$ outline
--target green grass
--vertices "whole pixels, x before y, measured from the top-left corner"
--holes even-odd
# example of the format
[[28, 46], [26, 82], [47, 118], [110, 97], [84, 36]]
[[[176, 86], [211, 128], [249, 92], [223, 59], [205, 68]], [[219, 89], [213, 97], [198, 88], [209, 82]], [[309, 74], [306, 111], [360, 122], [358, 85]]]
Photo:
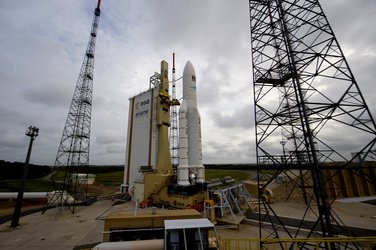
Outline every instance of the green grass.
[[65, 175], [65, 171], [63, 170], [56, 170], [54, 174], [54, 178], [59, 179], [64, 179]]
[[[249, 176], [250, 171], [240, 170], [209, 169], [205, 169], [205, 174], [206, 180], [210, 181], [211, 179], [216, 178], [222, 178], [226, 176], [231, 176], [237, 182], [247, 179]], [[105, 173], [96, 173], [95, 183], [100, 185], [109, 186], [114, 186], [118, 185], [123, 182], [123, 176], [124, 172], [123, 169]], [[43, 178], [39, 178], [35, 179], [28, 179], [25, 183], [25, 192], [41, 192], [50, 191], [52, 187], [51, 181]], [[0, 192], [18, 192], [20, 184], [20, 179], [9, 179], [7, 180], [0, 180]], [[64, 171], [57, 171], [57, 178], [64, 178]]]
[[205, 179], [208, 181], [215, 178], [222, 178], [226, 176], [230, 176], [237, 182], [247, 179], [249, 177], [250, 171], [240, 170], [234, 170], [214, 169], [205, 169]]
[[[120, 185], [123, 181], [123, 171], [113, 171], [115, 172], [103, 173], [97, 173], [95, 183], [101, 185], [107, 186]], [[46, 192], [52, 190], [52, 182], [50, 179], [39, 178], [35, 179], [27, 179], [25, 183], [25, 192]], [[9, 179], [5, 180], [0, 180], [0, 192], [18, 192], [20, 185], [20, 179]], [[58, 180], [63, 180], [63, 178], [65, 173], [62, 171], [58, 171], [56, 176]], [[56, 183], [57, 186], [62, 184]]]
[[106, 186], [113, 185], [120, 185], [123, 181], [123, 176], [124, 172], [123, 170], [119, 170], [119, 171], [110, 172], [106, 173], [98, 173], [96, 174], [95, 183], [97, 184], [101, 184]]
[[[39, 179], [32, 179], [26, 180], [25, 185], [25, 191], [28, 192], [45, 192], [50, 190], [51, 188], [51, 182], [47, 181], [42, 178], [37, 178]], [[9, 179], [7, 180], [1, 180], [0, 183], [0, 192], [18, 192], [19, 190], [20, 184], [20, 180], [18, 179]]]

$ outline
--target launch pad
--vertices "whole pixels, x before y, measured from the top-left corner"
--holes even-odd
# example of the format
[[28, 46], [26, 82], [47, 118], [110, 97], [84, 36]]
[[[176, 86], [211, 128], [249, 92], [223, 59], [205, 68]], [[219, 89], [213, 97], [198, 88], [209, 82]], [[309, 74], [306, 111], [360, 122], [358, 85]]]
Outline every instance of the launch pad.
[[149, 210], [143, 211], [136, 211], [132, 212], [128, 211], [121, 211], [113, 213], [104, 218], [104, 225], [103, 242], [123, 241], [140, 240], [146, 240], [152, 238], [163, 238], [163, 228], [165, 220], [188, 219], [196, 219], [201, 218], [201, 214], [194, 209], [176, 210]]
[[[155, 73], [150, 79], [149, 90], [130, 98], [128, 126], [128, 136], [124, 177], [123, 192], [131, 195], [133, 201], [138, 202], [143, 206], [154, 204], [158, 206], [170, 206], [176, 208], [198, 207], [208, 198], [202, 161], [200, 116], [197, 108], [196, 77], [192, 63], [188, 61], [184, 69], [183, 78], [183, 99], [181, 105], [177, 99], [171, 99], [169, 95], [168, 64], [162, 60], [160, 73]], [[168, 133], [170, 125], [170, 107], [179, 106], [179, 164], [176, 168], [172, 166]]]

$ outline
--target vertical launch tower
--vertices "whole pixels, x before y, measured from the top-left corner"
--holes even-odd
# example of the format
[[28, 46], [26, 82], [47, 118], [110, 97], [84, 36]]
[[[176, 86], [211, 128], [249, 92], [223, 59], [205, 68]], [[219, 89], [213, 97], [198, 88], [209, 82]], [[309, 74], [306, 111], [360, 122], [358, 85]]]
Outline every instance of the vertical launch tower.
[[179, 165], [175, 172], [171, 160], [168, 133], [168, 128], [170, 124], [170, 107], [179, 104], [177, 100], [171, 99], [169, 95], [168, 66], [167, 62], [161, 61], [161, 74], [156, 73], [151, 78], [149, 90], [130, 98], [128, 125], [126, 158], [122, 191], [131, 195], [133, 200], [142, 204], [149, 204], [153, 203], [180, 208], [197, 205], [207, 199], [204, 181], [204, 167], [202, 163], [200, 117], [197, 109], [196, 92], [196, 76], [192, 65], [189, 61], [185, 67], [183, 77], [183, 101], [179, 113]]
[[[95, 46], [99, 21], [101, 11], [100, 8], [101, 0], [98, 0], [97, 6], [94, 11], [94, 16], [90, 33], [90, 36], [84, 59], [77, 82], [66, 121], [58, 150], [54, 166], [55, 168], [65, 168], [65, 174], [63, 180], [59, 180], [52, 175], [53, 187], [55, 191], [48, 199], [48, 203], [45, 207], [45, 210], [52, 206], [59, 204], [63, 205], [67, 203], [69, 195], [74, 199], [69, 202], [73, 213], [77, 203], [86, 203], [87, 177], [86, 169], [89, 165], [90, 134], [91, 126], [91, 117], [92, 99], [93, 85], [94, 63]], [[77, 174], [82, 171], [86, 174]]]
[[170, 128], [170, 149], [171, 155], [172, 165], [175, 170], [178, 165], [179, 161], [179, 151], [178, 153], [179, 145], [178, 124], [178, 117], [177, 106], [181, 104], [179, 102], [176, 98], [176, 78], [175, 57], [175, 53], [173, 53], [173, 64], [172, 73], [171, 104], [171, 110], [170, 121], [171, 119]]
[[162, 61], [160, 74], [157, 73], [151, 77], [150, 89], [129, 99], [130, 100], [128, 126], [127, 144], [126, 159], [124, 175], [124, 192], [131, 192], [135, 201], [142, 201], [147, 199], [152, 195], [157, 193], [166, 185], [173, 174], [168, 137], [168, 128], [170, 125], [170, 112], [171, 100], [169, 95], [168, 66], [167, 61]]
[[[330, 207], [336, 197], [346, 192], [337, 177], [343, 174], [346, 181], [350, 182], [352, 178], [361, 178], [363, 183], [359, 190], [374, 189], [375, 178], [374, 169], [367, 167], [367, 161], [375, 157], [376, 129], [375, 122], [332, 30], [318, 0], [307, 1], [303, 0], [249, 0], [252, 51], [254, 99], [256, 126], [256, 136], [259, 196], [259, 216], [260, 238], [287, 236], [293, 238], [304, 235], [308, 237], [330, 237], [340, 235], [348, 235], [341, 221]], [[265, 193], [266, 187], [281, 175], [292, 183], [291, 192], [298, 192], [305, 207], [295, 234], [289, 231], [272, 204], [268, 203]], [[332, 244], [322, 244], [322, 248], [337, 248]], [[305, 248], [309, 246], [302, 244], [298, 248]]]

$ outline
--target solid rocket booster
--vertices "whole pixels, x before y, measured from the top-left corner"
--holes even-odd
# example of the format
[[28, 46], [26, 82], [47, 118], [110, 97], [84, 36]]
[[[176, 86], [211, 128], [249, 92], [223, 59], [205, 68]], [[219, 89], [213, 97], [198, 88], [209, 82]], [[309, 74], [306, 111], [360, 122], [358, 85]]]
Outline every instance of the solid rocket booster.
[[202, 163], [202, 153], [201, 130], [200, 114], [197, 108], [196, 76], [192, 63], [189, 60], [185, 66], [183, 74], [183, 100], [179, 110], [179, 165], [177, 169], [178, 175], [178, 185], [186, 186], [196, 182], [201, 183], [205, 182], [204, 167]]

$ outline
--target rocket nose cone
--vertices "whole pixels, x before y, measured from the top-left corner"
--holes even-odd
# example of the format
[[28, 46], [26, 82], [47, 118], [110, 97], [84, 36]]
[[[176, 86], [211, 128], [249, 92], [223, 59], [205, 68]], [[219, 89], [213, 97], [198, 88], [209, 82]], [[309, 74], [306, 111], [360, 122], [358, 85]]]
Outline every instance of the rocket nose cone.
[[184, 70], [183, 75], [194, 75], [195, 77], [195, 71], [193, 66], [191, 62], [189, 61], [188, 61], [185, 66]]

